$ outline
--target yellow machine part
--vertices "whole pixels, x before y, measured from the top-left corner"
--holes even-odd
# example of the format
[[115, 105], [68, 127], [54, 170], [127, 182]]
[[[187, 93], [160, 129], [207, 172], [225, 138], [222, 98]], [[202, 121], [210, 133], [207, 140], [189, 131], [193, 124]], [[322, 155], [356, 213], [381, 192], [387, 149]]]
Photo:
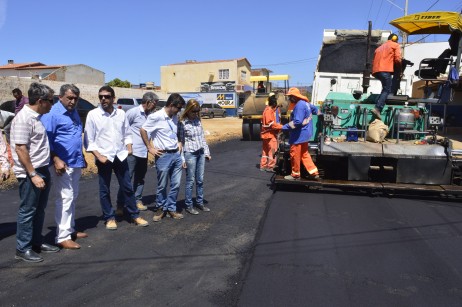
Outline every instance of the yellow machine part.
[[[265, 93], [266, 94], [251, 94], [245, 101], [243, 112], [243, 117], [254, 116], [261, 116], [264, 110], [268, 103], [269, 94]], [[277, 97], [278, 105], [281, 109], [281, 113], [283, 114], [287, 111], [288, 103], [283, 93], [276, 93]]]
[[[251, 94], [245, 101], [243, 112], [243, 116], [242, 131], [243, 140], [248, 141], [256, 141], [260, 140], [261, 128], [261, 120], [263, 112], [267, 105], [268, 101], [269, 94], [261, 93], [263, 94]], [[288, 103], [286, 97], [283, 93], [277, 93], [277, 99], [281, 112], [283, 118], [287, 111], [288, 107]]]

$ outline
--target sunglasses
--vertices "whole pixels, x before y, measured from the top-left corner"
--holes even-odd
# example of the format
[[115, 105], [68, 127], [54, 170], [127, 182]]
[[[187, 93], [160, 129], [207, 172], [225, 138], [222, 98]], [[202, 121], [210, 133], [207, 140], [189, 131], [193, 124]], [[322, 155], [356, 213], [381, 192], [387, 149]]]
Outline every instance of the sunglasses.
[[100, 95], [98, 96], [101, 101], [103, 98], [106, 99], [111, 99], [112, 97], [112, 95]]

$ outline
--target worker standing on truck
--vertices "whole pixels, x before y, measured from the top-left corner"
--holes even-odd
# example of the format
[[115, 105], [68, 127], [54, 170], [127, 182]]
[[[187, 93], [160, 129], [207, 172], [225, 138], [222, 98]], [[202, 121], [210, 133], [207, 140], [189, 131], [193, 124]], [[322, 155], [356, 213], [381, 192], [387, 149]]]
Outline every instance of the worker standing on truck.
[[263, 116], [261, 121], [262, 125], [261, 131], [262, 147], [262, 154], [260, 166], [260, 170], [263, 171], [273, 172], [273, 169], [276, 163], [275, 157], [275, 153], [277, 149], [277, 133], [281, 130], [282, 126], [279, 122], [278, 110], [277, 105], [277, 99], [275, 94], [271, 93], [268, 99], [268, 104], [263, 112]]
[[284, 177], [287, 180], [299, 180], [301, 175], [300, 168], [300, 162], [302, 162], [309, 174], [308, 179], [319, 179], [319, 173], [317, 167], [313, 162], [308, 150], [308, 144], [313, 132], [311, 104], [306, 103], [310, 100], [301, 94], [298, 88], [290, 88], [286, 95], [289, 96], [290, 109], [293, 107], [290, 117], [290, 122], [282, 127], [282, 130], [288, 130], [289, 132], [290, 155], [291, 165], [291, 174]]
[[377, 119], [381, 120], [381, 112], [385, 105], [387, 97], [392, 92], [392, 76], [395, 69], [401, 71], [401, 52], [399, 44], [397, 42], [399, 37], [395, 34], [390, 34], [387, 41], [375, 50], [373, 62], [372, 73], [373, 76], [381, 81], [382, 86], [382, 90], [374, 108], [371, 111]]

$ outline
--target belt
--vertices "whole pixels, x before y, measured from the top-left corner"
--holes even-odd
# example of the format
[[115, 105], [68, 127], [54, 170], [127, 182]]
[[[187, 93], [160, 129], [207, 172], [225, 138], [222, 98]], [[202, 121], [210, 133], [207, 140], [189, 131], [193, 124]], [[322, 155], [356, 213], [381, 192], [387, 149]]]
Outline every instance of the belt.
[[174, 153], [178, 152], [179, 149], [177, 147], [176, 149], [170, 150], [163, 150], [164, 153]]

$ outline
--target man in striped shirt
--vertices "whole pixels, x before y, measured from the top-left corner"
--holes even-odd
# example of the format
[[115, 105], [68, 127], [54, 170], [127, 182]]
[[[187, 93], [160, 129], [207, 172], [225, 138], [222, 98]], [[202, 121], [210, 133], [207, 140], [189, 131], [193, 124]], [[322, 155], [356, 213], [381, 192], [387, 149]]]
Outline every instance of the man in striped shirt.
[[50, 148], [45, 128], [40, 120], [41, 116], [50, 111], [53, 101], [54, 91], [46, 85], [38, 83], [32, 83], [28, 92], [29, 104], [24, 106], [13, 119], [11, 131], [11, 146], [14, 163], [14, 172], [19, 184], [20, 203], [17, 221], [17, 232], [16, 236], [17, 242], [15, 258], [28, 262], [40, 262], [44, 259], [37, 253], [44, 252], [59, 252], [59, 247], [43, 243], [42, 231], [47, 203], [51, 184], [48, 167], [50, 160]]

